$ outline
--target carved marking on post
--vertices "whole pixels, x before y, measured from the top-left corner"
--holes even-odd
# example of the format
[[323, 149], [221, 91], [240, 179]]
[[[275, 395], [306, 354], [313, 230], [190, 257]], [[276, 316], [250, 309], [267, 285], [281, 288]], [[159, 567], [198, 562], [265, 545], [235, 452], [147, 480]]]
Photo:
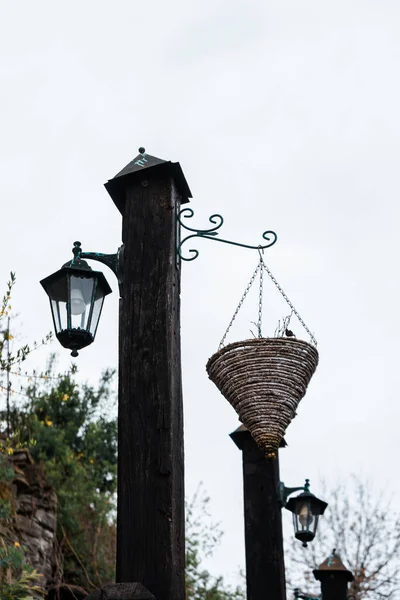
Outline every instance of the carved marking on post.
[[146, 165], [144, 164], [148, 162], [146, 158], [143, 155], [143, 158], [138, 160], [134, 162], [134, 164], [142, 167]]

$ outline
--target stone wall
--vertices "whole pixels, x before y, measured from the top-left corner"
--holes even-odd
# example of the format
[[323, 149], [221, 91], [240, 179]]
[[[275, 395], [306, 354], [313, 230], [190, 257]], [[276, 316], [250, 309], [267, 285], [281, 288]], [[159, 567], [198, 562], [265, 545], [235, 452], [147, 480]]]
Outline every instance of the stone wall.
[[57, 499], [56, 495], [47, 482], [40, 467], [34, 463], [28, 451], [24, 450], [15, 451], [9, 458], [16, 475], [11, 485], [12, 496], [12, 517], [10, 526], [0, 528], [0, 536], [8, 538], [12, 543], [16, 542], [25, 547], [27, 561], [42, 575], [41, 582], [42, 586], [54, 585], [60, 578], [61, 567], [58, 558], [58, 554], [56, 538], [57, 514]]

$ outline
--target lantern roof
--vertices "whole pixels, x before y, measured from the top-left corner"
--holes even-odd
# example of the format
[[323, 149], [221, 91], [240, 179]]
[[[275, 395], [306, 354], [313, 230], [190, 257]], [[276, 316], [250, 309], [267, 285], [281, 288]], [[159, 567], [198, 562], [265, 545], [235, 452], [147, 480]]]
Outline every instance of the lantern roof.
[[179, 162], [173, 162], [164, 160], [146, 153], [144, 148], [139, 148], [139, 154], [110, 180], [104, 185], [119, 210], [123, 215], [123, 210], [125, 198], [125, 190], [128, 184], [133, 182], [136, 178], [141, 177], [144, 171], [149, 174], [162, 173], [172, 176], [177, 186], [179, 194], [181, 195], [181, 203], [187, 203], [192, 196], [191, 192]]
[[325, 559], [321, 565], [317, 569], [313, 570], [314, 577], [318, 580], [321, 580], [330, 576], [335, 575], [347, 581], [351, 581], [354, 579], [353, 575], [344, 565], [340, 557], [336, 552], [336, 549], [334, 549], [331, 555]]
[[296, 496], [289, 499], [285, 507], [288, 510], [293, 513], [295, 513], [297, 504], [303, 500], [309, 499], [316, 508], [317, 506], [319, 510], [318, 514], [322, 515], [327, 507], [328, 503], [320, 499], [310, 492], [308, 488], [309, 484], [307, 484], [308, 480], [306, 480], [306, 485], [303, 492]]
[[72, 260], [65, 264], [57, 271], [41, 280], [40, 283], [47, 293], [48, 286], [60, 278], [63, 278], [68, 272], [77, 276], [88, 278], [97, 277], [103, 287], [105, 296], [113, 292], [104, 274], [100, 271], [95, 271], [89, 266], [87, 262], [80, 259], [74, 265]]

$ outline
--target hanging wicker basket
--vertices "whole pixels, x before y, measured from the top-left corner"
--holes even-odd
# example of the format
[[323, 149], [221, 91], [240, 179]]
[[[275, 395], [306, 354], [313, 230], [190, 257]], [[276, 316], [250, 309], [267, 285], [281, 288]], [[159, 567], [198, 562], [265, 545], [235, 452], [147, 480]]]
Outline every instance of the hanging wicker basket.
[[275, 458], [280, 443], [289, 424], [296, 414], [297, 407], [305, 392], [318, 363], [318, 353], [315, 347], [304, 341], [291, 338], [256, 338], [230, 344], [220, 350], [209, 359], [206, 367], [209, 377], [237, 412], [241, 421], [250, 432], [259, 447], [267, 458]]

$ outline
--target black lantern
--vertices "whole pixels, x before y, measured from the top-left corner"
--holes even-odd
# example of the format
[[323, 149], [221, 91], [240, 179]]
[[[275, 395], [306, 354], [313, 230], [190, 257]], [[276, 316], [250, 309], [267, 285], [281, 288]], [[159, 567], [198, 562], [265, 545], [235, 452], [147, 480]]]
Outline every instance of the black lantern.
[[58, 271], [40, 282], [49, 296], [56, 336], [62, 346], [72, 350], [71, 355], [77, 357], [79, 350], [89, 345], [94, 341], [104, 300], [105, 296], [112, 291], [103, 273], [98, 271], [93, 271], [89, 265], [80, 258], [80, 242], [75, 242], [74, 247], [74, 259], [66, 264]]
[[303, 546], [306, 547], [308, 542], [312, 541], [315, 536], [317, 528], [319, 516], [323, 514], [328, 504], [315, 496], [309, 491], [310, 484], [308, 479], [306, 479], [304, 491], [296, 497], [290, 498], [285, 507], [287, 509], [293, 513], [293, 520], [295, 535], [296, 538], [303, 542]]

